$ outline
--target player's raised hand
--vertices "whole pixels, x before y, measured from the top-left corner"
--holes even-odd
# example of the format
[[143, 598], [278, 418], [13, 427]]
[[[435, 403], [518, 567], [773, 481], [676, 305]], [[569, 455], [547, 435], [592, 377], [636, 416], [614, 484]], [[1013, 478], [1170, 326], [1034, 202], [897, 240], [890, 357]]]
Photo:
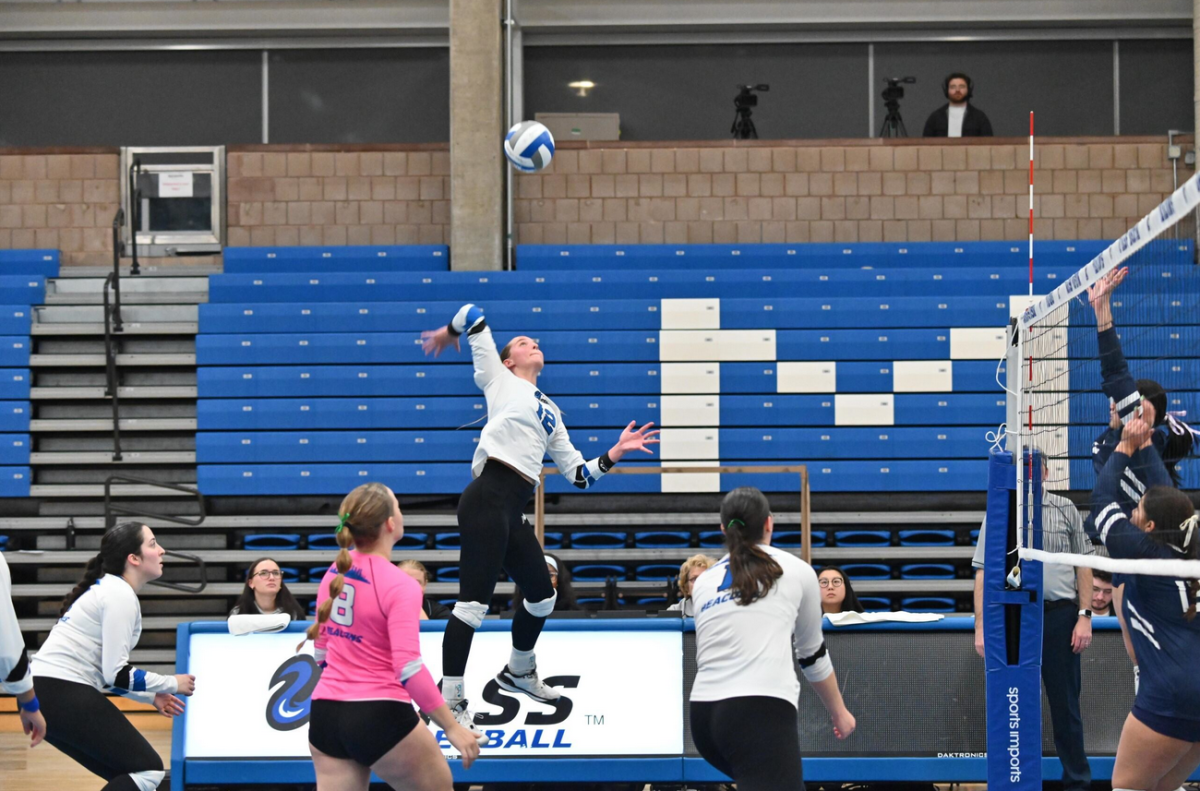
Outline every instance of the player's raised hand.
[[460, 351], [460, 336], [452, 335], [445, 325], [437, 330], [425, 331], [421, 334], [423, 349], [426, 355], [433, 353], [436, 359], [445, 348], [452, 345], [456, 351]]
[[1139, 449], [1150, 444], [1153, 430], [1143, 417], [1138, 416], [1131, 419], [1126, 423], [1122, 431], [1121, 442], [1135, 449]]
[[1128, 267], [1121, 267], [1099, 279], [1096, 283], [1087, 289], [1090, 304], [1095, 306], [1100, 299], [1107, 300], [1128, 274]]
[[609, 452], [609, 456], [614, 462], [618, 460], [629, 451], [639, 450], [653, 456], [654, 450], [647, 445], [658, 444], [660, 440], [657, 437], [659, 430], [652, 430], [653, 422], [648, 423], [640, 428], [636, 428], [636, 421], [631, 421], [629, 425], [624, 429], [617, 443]]

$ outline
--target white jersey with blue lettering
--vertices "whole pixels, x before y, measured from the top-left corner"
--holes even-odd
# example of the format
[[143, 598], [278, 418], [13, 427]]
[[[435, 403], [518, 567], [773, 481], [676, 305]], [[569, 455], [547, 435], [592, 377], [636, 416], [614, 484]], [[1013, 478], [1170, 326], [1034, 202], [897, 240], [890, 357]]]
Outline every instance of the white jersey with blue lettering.
[[834, 670], [826, 651], [822, 631], [823, 612], [817, 575], [809, 564], [785, 551], [766, 545], [759, 546], [780, 565], [783, 573], [766, 595], [745, 606], [739, 605], [732, 581], [728, 555], [700, 576], [693, 585], [692, 597], [695, 614], [698, 671], [690, 695], [692, 701], [715, 701], [738, 697], [762, 696], [781, 698], [797, 706], [800, 687], [794, 664], [798, 660], [805, 677], [813, 683], [826, 679]]
[[488, 414], [472, 462], [473, 477], [479, 477], [489, 457], [496, 459], [516, 470], [528, 479], [537, 482], [547, 453], [551, 457], [561, 474], [576, 487], [587, 489], [610, 469], [614, 463], [606, 455], [587, 461], [572, 444], [557, 405], [533, 384], [517, 376], [502, 362], [481, 308], [468, 303], [460, 309], [447, 327], [453, 336], [465, 333], [474, 359], [474, 382], [484, 392]]
[[89, 685], [102, 692], [112, 692], [151, 703], [155, 694], [161, 692], [173, 693], [178, 690], [175, 676], [164, 676], [137, 668], [129, 663], [130, 653], [137, 643], [141, 633], [141, 612], [136, 592], [123, 577], [107, 573], [75, 600], [55, 625], [44, 643], [31, 661], [34, 677], [47, 677]]
[[29, 691], [33, 686], [25, 644], [11, 598], [11, 576], [5, 558], [0, 554], [0, 691], [15, 695], [19, 695]]

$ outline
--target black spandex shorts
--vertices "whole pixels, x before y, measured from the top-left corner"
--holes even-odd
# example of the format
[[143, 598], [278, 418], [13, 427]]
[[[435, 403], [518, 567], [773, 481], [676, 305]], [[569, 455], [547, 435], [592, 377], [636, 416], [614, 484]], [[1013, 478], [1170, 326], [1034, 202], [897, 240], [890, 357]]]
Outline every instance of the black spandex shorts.
[[739, 791], [804, 791], [796, 707], [784, 699], [762, 696], [747, 696], [708, 702], [691, 701], [690, 718], [693, 740], [701, 755], [713, 766], [734, 780]]
[[325, 754], [338, 759], [351, 760], [368, 767], [372, 766], [413, 731], [421, 722], [412, 704], [391, 700], [353, 701], [313, 700], [308, 734], [310, 744]]

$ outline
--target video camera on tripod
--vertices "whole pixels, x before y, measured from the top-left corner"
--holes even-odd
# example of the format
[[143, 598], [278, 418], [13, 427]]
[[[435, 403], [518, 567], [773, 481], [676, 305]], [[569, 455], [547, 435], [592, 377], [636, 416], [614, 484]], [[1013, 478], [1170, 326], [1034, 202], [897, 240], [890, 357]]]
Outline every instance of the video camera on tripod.
[[758, 139], [757, 131], [751, 118], [752, 108], [757, 106], [758, 98], [755, 92], [764, 92], [769, 91], [769, 84], [759, 84], [755, 85], [739, 85], [739, 94], [734, 97], [735, 109], [735, 117], [731, 130], [734, 139]]
[[884, 78], [886, 86], [881, 95], [888, 111], [880, 131], [880, 137], [907, 137], [907, 132], [899, 111], [899, 100], [903, 98], [905, 94], [902, 84], [915, 84], [917, 81], [915, 77], [907, 76], [905, 77]]

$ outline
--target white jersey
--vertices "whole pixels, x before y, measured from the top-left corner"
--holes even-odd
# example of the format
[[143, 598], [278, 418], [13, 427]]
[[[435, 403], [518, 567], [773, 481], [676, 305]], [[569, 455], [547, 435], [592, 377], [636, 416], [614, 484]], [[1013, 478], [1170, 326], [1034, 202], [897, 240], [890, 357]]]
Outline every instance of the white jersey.
[[107, 573], [73, 602], [67, 613], [61, 617], [32, 661], [34, 676], [54, 678], [89, 685], [103, 692], [112, 692], [148, 702], [159, 692], [177, 692], [177, 681], [174, 676], [163, 676], [129, 665], [129, 657], [140, 636], [141, 628], [140, 606], [135, 591], [123, 577]]
[[776, 697], [798, 706], [800, 687], [795, 668], [793, 650], [808, 681], [821, 682], [833, 672], [833, 666], [825, 650], [822, 629], [823, 616], [817, 575], [810, 565], [789, 553], [763, 544], [759, 546], [781, 566], [783, 573], [766, 595], [743, 607], [736, 602], [728, 555], [693, 582], [692, 598], [695, 615], [698, 669], [689, 699], [703, 702], [753, 696]]
[[11, 598], [11, 577], [7, 562], [0, 553], [0, 690], [13, 695], [19, 695], [29, 691], [33, 686], [33, 682], [24, 642]]
[[489, 457], [503, 462], [534, 482], [539, 481], [544, 459], [548, 453], [562, 475], [578, 488], [587, 488], [613, 466], [606, 456], [589, 461], [572, 445], [559, 408], [533, 384], [513, 374], [501, 360], [490, 329], [486, 324], [482, 310], [473, 304], [463, 305], [449, 325], [451, 332], [459, 335], [467, 333], [474, 364], [474, 382], [485, 394], [488, 420], [482, 431], [472, 464], [472, 476], [479, 477]]

